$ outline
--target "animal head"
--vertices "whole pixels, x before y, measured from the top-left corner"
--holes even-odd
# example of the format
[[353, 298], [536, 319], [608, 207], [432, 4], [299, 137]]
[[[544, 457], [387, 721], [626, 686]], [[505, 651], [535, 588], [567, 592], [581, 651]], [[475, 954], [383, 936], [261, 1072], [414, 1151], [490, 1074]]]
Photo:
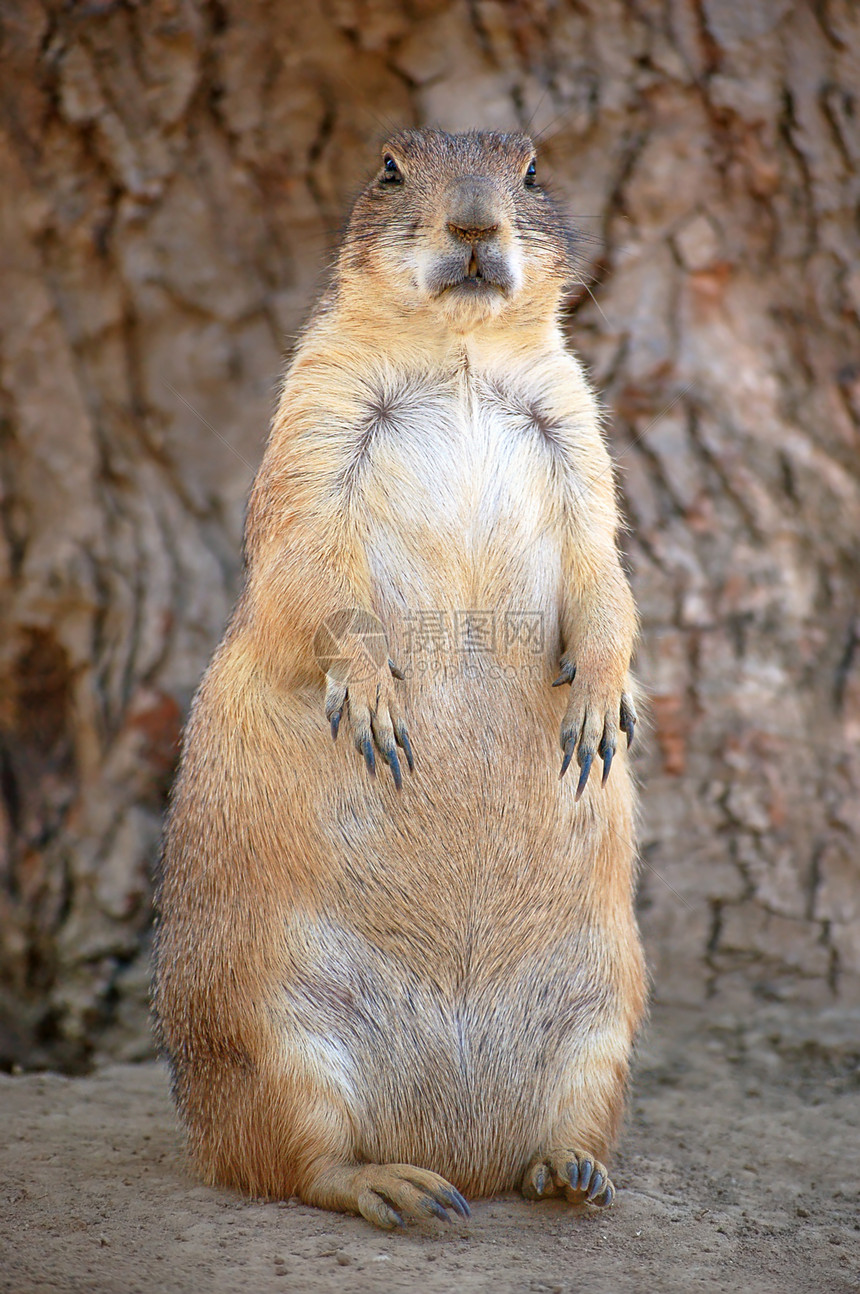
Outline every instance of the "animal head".
[[435, 130], [405, 130], [394, 135], [383, 147], [380, 169], [355, 203], [340, 258], [341, 277], [371, 275], [390, 303], [402, 309], [433, 310], [458, 331], [467, 331], [508, 312], [519, 315], [525, 306], [530, 317], [553, 317], [573, 268], [571, 232], [541, 184], [535, 148], [528, 136], [516, 133], [476, 132], [454, 135]]

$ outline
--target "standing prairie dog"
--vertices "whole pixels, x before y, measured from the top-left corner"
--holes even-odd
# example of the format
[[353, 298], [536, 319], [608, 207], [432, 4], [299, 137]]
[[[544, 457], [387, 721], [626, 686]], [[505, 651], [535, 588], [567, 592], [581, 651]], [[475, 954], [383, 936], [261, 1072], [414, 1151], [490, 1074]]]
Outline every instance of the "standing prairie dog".
[[193, 705], [169, 819], [159, 886], [153, 1006], [194, 1160], [207, 1181], [360, 1214], [382, 1227], [469, 1210], [464, 1198], [510, 1190], [607, 1206], [615, 1192], [603, 1162], [619, 1128], [632, 1040], [645, 1005], [645, 971], [633, 910], [632, 792], [626, 753], [635, 720], [628, 678], [636, 615], [617, 551], [614, 481], [594, 399], [577, 361], [566, 349], [557, 317], [571, 266], [566, 227], [539, 184], [532, 141], [520, 134], [402, 131], [386, 145], [380, 171], [357, 199], [332, 280], [294, 355], [248, 510], [245, 589]]

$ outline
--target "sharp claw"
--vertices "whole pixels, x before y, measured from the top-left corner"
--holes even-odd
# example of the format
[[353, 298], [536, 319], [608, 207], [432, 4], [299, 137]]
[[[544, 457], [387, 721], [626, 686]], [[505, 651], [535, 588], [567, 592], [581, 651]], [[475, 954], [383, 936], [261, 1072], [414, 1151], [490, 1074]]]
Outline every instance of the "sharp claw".
[[601, 1207], [607, 1207], [611, 1206], [615, 1198], [615, 1190], [611, 1182], [607, 1182], [605, 1189], [603, 1200], [600, 1203]]
[[544, 1195], [547, 1179], [547, 1173], [545, 1165], [540, 1165], [534, 1179], [534, 1188], [538, 1196]]
[[580, 748], [580, 766], [581, 770], [576, 792], [575, 796], [575, 800], [579, 800], [584, 790], [588, 780], [593, 760], [593, 754], [589, 749], [583, 752]]
[[587, 1192], [592, 1172], [593, 1166], [590, 1160], [585, 1160], [580, 1166], [579, 1184], [578, 1189]]
[[444, 1222], [449, 1225], [451, 1220], [444, 1207], [434, 1199], [428, 1198], [427, 1208], [437, 1217]]
[[395, 786], [399, 792], [402, 788], [402, 777], [400, 765], [395, 749], [392, 747], [390, 750], [385, 752], [385, 757], [391, 770], [392, 776]]
[[573, 682], [576, 672], [576, 666], [568, 663], [563, 663], [561, 671], [557, 679], [553, 682], [552, 686], [557, 687], [567, 683], [569, 684]]
[[567, 1166], [567, 1174], [570, 1187], [574, 1190], [578, 1189], [579, 1177], [579, 1166], [577, 1161], [571, 1161]]
[[601, 1193], [605, 1182], [603, 1175], [599, 1172], [595, 1172], [590, 1185], [587, 1198], [592, 1200]]
[[331, 716], [330, 725], [331, 723], [331, 733], [333, 741], [337, 741], [337, 737], [342, 713], [343, 712], [339, 710], [334, 712]]
[[601, 752], [603, 761], [603, 771], [601, 784], [605, 786], [609, 775], [613, 758], [615, 751], [615, 747], [608, 746]]
[[622, 699], [620, 710], [620, 725], [626, 734], [628, 750], [632, 744], [636, 721], [635, 717], [628, 708], [627, 704]]
[[458, 1190], [453, 1187], [443, 1193], [444, 1197], [449, 1201], [452, 1208], [463, 1218], [469, 1218], [471, 1215], [471, 1211], [467, 1201]]
[[575, 739], [571, 738], [564, 748], [564, 756], [562, 766], [558, 777], [563, 778], [571, 762], [574, 753], [575, 745]]
[[396, 740], [404, 751], [409, 769], [410, 773], [414, 773], [414, 760], [410, 742], [405, 726], [401, 725], [395, 729]]
[[388, 661], [390, 671], [393, 677], [401, 681], [405, 681], [405, 675], [395, 664], [390, 658]]
[[376, 768], [376, 763], [374, 751], [372, 743], [369, 737], [364, 737], [360, 744], [360, 749], [363, 754], [368, 772], [372, 778], [375, 776]]

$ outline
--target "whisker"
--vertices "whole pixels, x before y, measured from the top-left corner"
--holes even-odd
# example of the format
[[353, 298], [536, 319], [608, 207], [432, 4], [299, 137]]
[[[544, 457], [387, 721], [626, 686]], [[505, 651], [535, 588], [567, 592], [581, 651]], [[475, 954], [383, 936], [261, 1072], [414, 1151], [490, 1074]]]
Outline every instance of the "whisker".
[[615, 330], [613, 326], [591, 290], [587, 283], [583, 281], [581, 286], [583, 286], [609, 329], [614, 332]]
[[531, 114], [528, 120], [523, 127], [524, 134], [530, 135], [532, 124], [550, 92], [550, 88], [548, 85], [545, 89], [537, 105]]
[[[535, 144], [542, 143], [540, 144], [551, 142], [547, 138], [548, 132], [566, 118], [570, 117], [573, 111], [573, 107], [568, 107], [554, 117], [534, 138]], [[554, 134], [551, 138], [555, 138]]]

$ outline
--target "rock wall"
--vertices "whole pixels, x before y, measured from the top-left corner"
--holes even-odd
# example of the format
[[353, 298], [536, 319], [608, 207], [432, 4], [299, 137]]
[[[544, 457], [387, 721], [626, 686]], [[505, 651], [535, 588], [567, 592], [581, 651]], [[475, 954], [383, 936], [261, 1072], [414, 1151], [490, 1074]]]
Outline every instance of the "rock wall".
[[530, 128], [581, 232], [581, 281], [570, 307], [570, 333], [604, 395], [629, 530], [625, 546], [644, 625], [638, 670], [651, 695], [652, 730], [642, 747], [642, 922], [660, 998], [744, 1004], [757, 995], [820, 1002], [856, 993], [860, 963], [860, 236], [860, 11], [847, 0], [581, 0], [323, 0], [318, 4], [183, 0], [135, 3], [10, 0], [0, 5], [0, 1010], [0, 1053], [6, 1062], [83, 1066], [97, 1049], [126, 1057], [147, 1053], [146, 948], [151, 870], [182, 717], [236, 593], [243, 504], [263, 444], [283, 353], [320, 286], [342, 216], [390, 124]]

